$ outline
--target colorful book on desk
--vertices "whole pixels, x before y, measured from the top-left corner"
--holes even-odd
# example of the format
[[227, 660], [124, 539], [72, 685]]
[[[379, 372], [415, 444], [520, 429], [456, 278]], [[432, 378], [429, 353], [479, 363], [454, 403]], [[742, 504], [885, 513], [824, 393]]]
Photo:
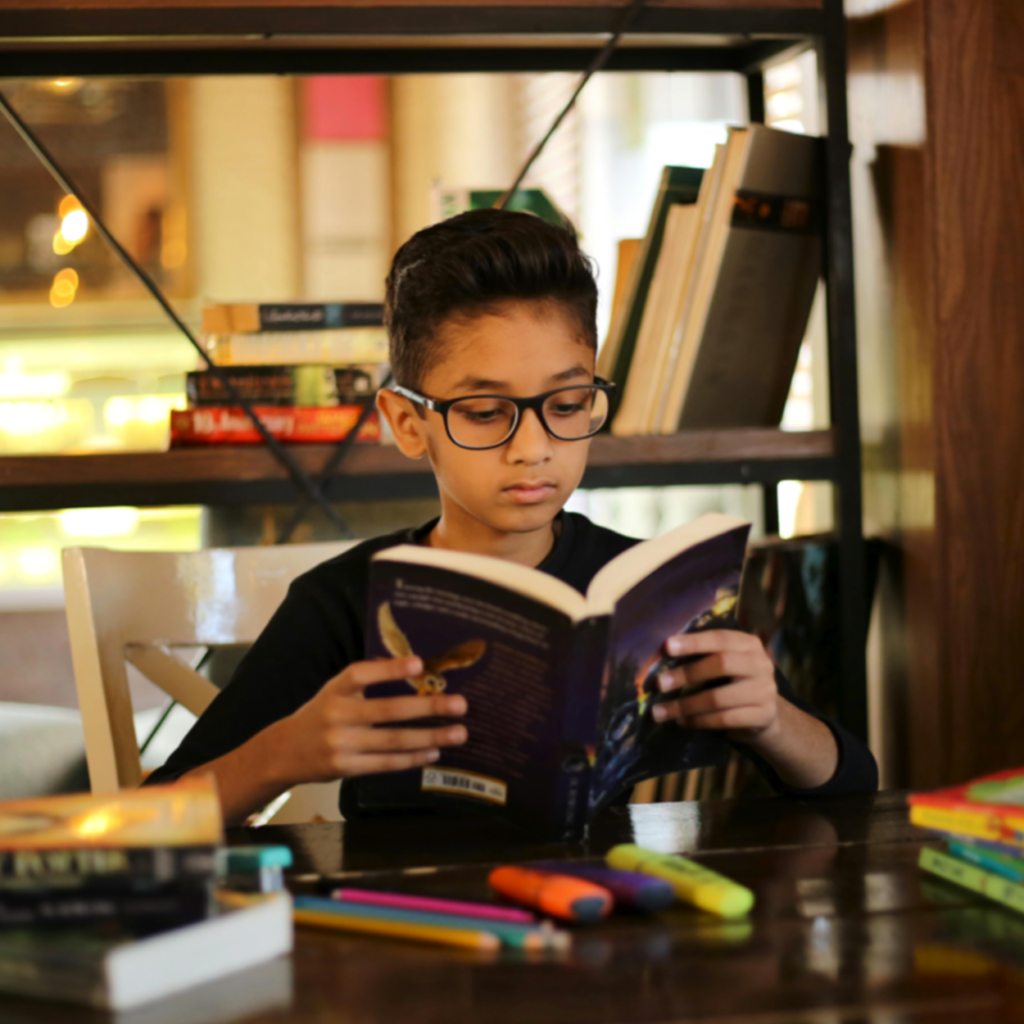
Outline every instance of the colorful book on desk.
[[1001, 843], [1024, 849], [1024, 768], [1016, 768], [986, 776], [962, 785], [927, 793], [914, 794], [909, 797], [911, 822], [924, 828]]
[[919, 857], [919, 866], [926, 871], [999, 902], [1019, 912], [1024, 914], [1024, 885], [1010, 881], [1001, 875], [988, 871], [941, 851], [930, 848], [921, 849]]
[[466, 696], [468, 740], [463, 747], [443, 749], [438, 763], [413, 771], [360, 778], [357, 790], [360, 810], [369, 813], [402, 807], [457, 804], [496, 810], [530, 828], [558, 837], [578, 835], [588, 818], [641, 779], [720, 761], [728, 749], [721, 737], [654, 721], [652, 708], [663, 697], [656, 688], [658, 673], [676, 661], [663, 656], [664, 641], [673, 634], [711, 628], [735, 628], [734, 614], [749, 524], [735, 517], [712, 514], [636, 546], [609, 562], [593, 579], [586, 597], [546, 573], [498, 559], [405, 545], [380, 552], [372, 561], [367, 635], [367, 657], [419, 655], [425, 661], [422, 676], [374, 687], [368, 696], [447, 692]]

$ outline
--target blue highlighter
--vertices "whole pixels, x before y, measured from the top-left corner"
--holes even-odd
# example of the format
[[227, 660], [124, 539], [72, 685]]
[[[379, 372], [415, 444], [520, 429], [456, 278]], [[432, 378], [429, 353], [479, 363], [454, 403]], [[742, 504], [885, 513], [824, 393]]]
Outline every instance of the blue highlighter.
[[675, 901], [675, 894], [671, 885], [666, 881], [636, 872], [617, 870], [603, 866], [564, 861], [546, 861], [534, 866], [539, 870], [579, 878], [603, 887], [611, 893], [617, 907], [653, 912], [666, 909]]

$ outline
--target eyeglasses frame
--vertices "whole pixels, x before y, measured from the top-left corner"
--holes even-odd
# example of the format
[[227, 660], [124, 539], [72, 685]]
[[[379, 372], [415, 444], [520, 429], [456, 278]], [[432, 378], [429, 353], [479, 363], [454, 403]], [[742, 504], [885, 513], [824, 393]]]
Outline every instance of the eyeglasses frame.
[[[552, 438], [562, 441], [585, 441], [599, 433], [601, 428], [583, 437], [570, 439], [559, 437], [548, 425], [543, 410], [544, 402], [553, 395], [582, 387], [592, 388], [605, 393], [609, 402], [608, 417], [602, 427], [611, 418], [616, 390], [616, 384], [595, 376], [594, 381], [581, 385], [569, 384], [529, 398], [519, 398], [497, 394], [472, 394], [446, 400], [437, 400], [397, 384], [392, 386], [390, 390], [431, 411], [439, 413], [442, 417], [448, 437], [456, 446], [468, 451], [484, 451], [502, 447], [513, 439], [522, 421], [524, 412], [528, 409], [532, 409], [545, 430]], [[516, 418], [507, 436], [499, 443], [478, 448], [462, 444], [455, 439], [449, 426], [448, 413], [451, 407], [462, 401], [485, 398], [496, 399], [510, 402], [516, 407]]]

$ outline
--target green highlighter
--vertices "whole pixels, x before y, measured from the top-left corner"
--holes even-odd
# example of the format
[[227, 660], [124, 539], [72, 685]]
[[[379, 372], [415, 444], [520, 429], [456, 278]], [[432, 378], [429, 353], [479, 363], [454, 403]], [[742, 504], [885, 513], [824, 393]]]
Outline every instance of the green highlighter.
[[662, 854], [631, 844], [624, 844], [612, 848], [605, 857], [609, 866], [616, 869], [637, 872], [668, 881], [680, 899], [724, 918], [742, 917], [750, 911], [754, 904], [754, 895], [750, 890], [697, 863], [678, 856]]

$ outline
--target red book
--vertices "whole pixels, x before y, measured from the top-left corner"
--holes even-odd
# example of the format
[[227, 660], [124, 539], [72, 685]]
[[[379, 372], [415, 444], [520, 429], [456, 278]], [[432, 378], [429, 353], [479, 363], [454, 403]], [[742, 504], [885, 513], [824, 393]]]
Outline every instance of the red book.
[[[363, 405], [342, 405], [333, 407], [294, 407], [254, 406], [255, 411], [273, 436], [284, 442], [331, 443], [342, 440], [349, 434], [363, 410]], [[263, 440], [242, 408], [226, 406], [209, 406], [171, 412], [171, 447], [212, 445], [261, 444]], [[374, 411], [360, 430], [357, 442], [380, 442], [379, 415]]]

